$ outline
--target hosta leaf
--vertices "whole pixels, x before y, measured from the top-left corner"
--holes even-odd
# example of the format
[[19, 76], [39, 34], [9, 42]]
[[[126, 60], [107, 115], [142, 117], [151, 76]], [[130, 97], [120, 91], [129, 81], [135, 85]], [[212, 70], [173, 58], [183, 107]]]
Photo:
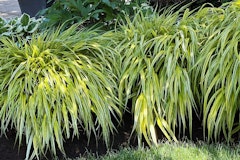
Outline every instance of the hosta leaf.
[[30, 20], [30, 16], [26, 14], [23, 14], [20, 18], [20, 24], [23, 26], [27, 26], [29, 24]]

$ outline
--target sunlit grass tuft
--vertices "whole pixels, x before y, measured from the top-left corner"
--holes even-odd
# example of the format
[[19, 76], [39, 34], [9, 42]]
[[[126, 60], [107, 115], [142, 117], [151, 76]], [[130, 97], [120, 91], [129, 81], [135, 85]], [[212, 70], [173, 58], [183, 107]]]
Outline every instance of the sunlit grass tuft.
[[[76, 135], [79, 139], [79, 131], [83, 129], [90, 140], [90, 135], [95, 135], [96, 138], [102, 136], [108, 146], [110, 134], [115, 130], [112, 118], [121, 118], [120, 104], [116, 96], [117, 85], [113, 73], [109, 72], [111, 66], [104, 57], [110, 51], [107, 47], [100, 45], [104, 40], [96, 30], [89, 30], [77, 31], [78, 27], [74, 26], [63, 32], [59, 30], [51, 31], [34, 36], [31, 40], [23, 44], [20, 42], [16, 43], [8, 39], [1, 39], [2, 48], [0, 50], [0, 108], [1, 130], [2, 133], [6, 132], [9, 127], [16, 129], [19, 142], [19, 147], [22, 142], [23, 136], [26, 136], [27, 151], [26, 155], [26, 159], [45, 154], [46, 150], [50, 150], [53, 155], [56, 155], [57, 148], [64, 153], [63, 143], [65, 139], [74, 138]], [[32, 147], [34, 150], [32, 156], [30, 152]]]
[[140, 12], [136, 14], [133, 20], [127, 19], [127, 23], [120, 25], [120, 32], [124, 34], [124, 38], [120, 44], [118, 49], [122, 56], [121, 69], [122, 73], [119, 86], [119, 98], [126, 103], [131, 99], [132, 105], [132, 112], [134, 115], [134, 125], [133, 129], [137, 132], [139, 140], [139, 144], [141, 144], [142, 134], [149, 145], [152, 143], [157, 144], [157, 135], [154, 127], [158, 127], [169, 140], [177, 141], [174, 129], [178, 127], [181, 132], [185, 133], [186, 128], [188, 128], [191, 136], [192, 124], [192, 113], [196, 108], [191, 81], [191, 70], [195, 62], [196, 55], [199, 47], [197, 35], [191, 27], [184, 24], [184, 19], [190, 12], [188, 9], [183, 13], [184, 17], [182, 21], [179, 21], [182, 10], [174, 13], [170, 8], [161, 14], [155, 13], [146, 13]]
[[205, 39], [199, 53], [198, 59], [194, 68], [195, 72], [194, 76], [197, 81], [194, 85], [199, 85], [202, 102], [200, 106], [203, 113], [203, 122], [204, 136], [208, 138], [209, 141], [213, 139], [218, 141], [222, 132], [224, 134], [226, 141], [231, 142], [233, 134], [237, 133], [240, 129], [239, 124], [236, 120], [239, 110], [239, 79], [240, 75], [239, 70], [240, 70], [239, 61], [240, 63], [239, 55], [240, 23], [239, 8], [230, 3], [219, 8], [205, 8], [196, 13], [195, 22], [199, 23], [195, 26], [206, 26], [203, 28], [198, 28], [200, 34], [205, 35]]

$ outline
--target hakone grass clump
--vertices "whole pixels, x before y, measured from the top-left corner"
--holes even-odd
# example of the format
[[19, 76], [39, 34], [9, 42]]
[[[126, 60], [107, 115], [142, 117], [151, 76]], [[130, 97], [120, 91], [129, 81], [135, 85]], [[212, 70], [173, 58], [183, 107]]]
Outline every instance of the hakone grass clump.
[[207, 35], [205, 43], [200, 49], [198, 61], [196, 62], [195, 73], [196, 79], [200, 80], [196, 83], [200, 84], [202, 99], [201, 109], [203, 113], [203, 125], [204, 133], [208, 139], [219, 140], [221, 132], [227, 141], [231, 143], [233, 135], [240, 131], [239, 116], [239, 110], [240, 102], [239, 104], [240, 92], [239, 94], [240, 86], [239, 87], [240, 79], [240, 56], [239, 51], [240, 31], [239, 33], [240, 25], [240, 18], [239, 14], [240, 10], [239, 2], [235, 2], [230, 5], [223, 5], [222, 8], [215, 9], [202, 9], [201, 15], [205, 19], [199, 23], [201, 25], [205, 25], [205, 30], [201, 32]]
[[[117, 83], [114, 79], [114, 76], [105, 65], [110, 66], [103, 56], [111, 51], [101, 44], [104, 40], [96, 30], [78, 30], [77, 26], [74, 26], [64, 32], [60, 32], [61, 29], [40, 34], [34, 35], [31, 40], [21, 44], [21, 38], [18, 43], [6, 38], [1, 39], [0, 60], [0, 107], [1, 133], [3, 134], [7, 131], [9, 127], [16, 129], [17, 133], [17, 138], [20, 146], [22, 142], [23, 136], [26, 136], [26, 142], [27, 148], [26, 159], [45, 154], [49, 149], [55, 157], [57, 148], [64, 154], [63, 144], [65, 139], [76, 137], [81, 138], [78, 131], [83, 130], [90, 140], [90, 135], [95, 135], [96, 138], [102, 136], [108, 146], [110, 134], [114, 132], [113, 117], [117, 120], [121, 118], [121, 106], [116, 96]], [[31, 148], [34, 149], [31, 157]]]
[[192, 82], [196, 89], [198, 89], [193, 92], [197, 95], [195, 99], [198, 101], [200, 113], [199, 114], [202, 118], [204, 139], [207, 138], [209, 142], [212, 140], [219, 141], [222, 134], [228, 143], [234, 141], [233, 136], [240, 131], [239, 122], [239, 101], [238, 103], [239, 94], [239, 49], [239, 14], [240, 9], [239, 0], [231, 3], [227, 3], [218, 8], [202, 6], [196, 13], [186, 18], [186, 24], [191, 25], [196, 32], [200, 46], [196, 62], [192, 70], [194, 74], [192, 76]]
[[[191, 26], [187, 26], [183, 24], [184, 18], [180, 20], [180, 13], [184, 8], [174, 13], [172, 12], [174, 8], [170, 8], [159, 15], [156, 13], [144, 13], [140, 12], [136, 14], [133, 20], [127, 19], [127, 23], [121, 24], [119, 34], [124, 33], [123, 38], [118, 50], [122, 53], [122, 60], [121, 65], [122, 74], [120, 78], [119, 91], [119, 99], [127, 103], [130, 99], [132, 102], [132, 112], [134, 115], [134, 129], [139, 137], [139, 142], [142, 142], [142, 134], [149, 144], [153, 142], [157, 145], [157, 135], [154, 127], [158, 127], [168, 139], [177, 141], [175, 134], [175, 128], [179, 128], [180, 131], [184, 133], [187, 127], [191, 136], [193, 112], [197, 110], [193, 93], [191, 78], [191, 70], [195, 63], [196, 55], [199, 47], [197, 35]], [[188, 8], [184, 13], [183, 17], [189, 13]]]
[[[33, 35], [31, 40], [22, 42], [20, 38], [17, 43], [7, 38], [1, 38], [0, 59], [0, 107], [1, 133], [5, 133], [9, 127], [17, 129], [17, 137], [20, 145], [24, 136], [26, 136], [27, 152], [27, 158], [45, 154], [49, 149], [55, 157], [57, 148], [64, 152], [63, 144], [65, 140], [79, 135], [79, 130], [83, 130], [87, 135], [89, 140], [91, 135], [102, 136], [106, 144], [109, 144], [109, 139], [115, 128], [113, 120], [121, 121], [125, 110], [131, 111], [134, 119], [132, 131], [137, 133], [139, 146], [144, 138], [151, 147], [153, 143], [158, 146], [158, 135], [156, 130], [160, 130], [169, 141], [178, 141], [177, 130], [184, 135], [187, 130], [192, 137], [193, 121], [194, 113], [200, 118], [202, 117], [204, 139], [208, 138], [209, 142], [214, 139], [219, 140], [222, 133], [228, 143], [234, 141], [233, 136], [240, 131], [239, 114], [239, 97], [240, 69], [239, 42], [240, 0], [232, 3], [227, 3], [218, 8], [204, 6], [199, 9], [191, 11], [185, 6], [176, 11], [177, 6], [157, 12], [137, 10], [133, 18], [128, 16], [113, 30], [102, 33], [93, 28], [80, 30], [79, 24], [64, 31], [60, 28], [56, 30], [49, 30], [43, 33]], [[30, 151], [33, 146], [33, 153], [30, 157]]]
[[120, 25], [119, 36], [121, 40], [118, 50], [122, 56], [120, 67], [121, 73], [119, 87], [119, 99], [127, 104], [129, 100], [133, 103], [130, 108], [134, 117], [133, 133], [136, 130], [140, 144], [143, 136], [148, 144], [157, 144], [157, 140], [156, 127], [160, 129], [167, 139], [177, 141], [176, 136], [176, 127], [184, 135], [186, 129], [188, 128], [191, 139], [192, 133], [192, 125], [193, 112], [195, 112], [199, 118], [202, 117], [204, 138], [219, 140], [222, 132], [227, 142], [234, 142], [233, 135], [239, 132], [240, 126], [238, 119], [239, 107], [239, 31], [239, 1], [231, 3], [227, 3], [218, 8], [204, 6], [198, 10], [190, 11], [186, 5], [175, 13], [173, 8], [168, 9], [160, 13], [137, 13], [132, 20], [127, 17], [127, 22]]

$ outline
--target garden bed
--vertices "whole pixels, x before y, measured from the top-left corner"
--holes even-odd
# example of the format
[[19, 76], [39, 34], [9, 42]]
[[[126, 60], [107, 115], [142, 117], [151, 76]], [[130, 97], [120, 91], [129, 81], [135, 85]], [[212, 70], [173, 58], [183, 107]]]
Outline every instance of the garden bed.
[[[26, 159], [43, 158], [74, 158], [91, 154], [104, 155], [110, 150], [118, 150], [122, 148], [147, 146], [151, 147], [157, 145], [159, 141], [165, 140], [173, 142], [191, 139], [199, 145], [199, 141], [224, 143], [236, 145], [239, 140], [240, 125], [239, 121], [240, 73], [240, 57], [239, 53], [240, 29], [240, 1], [232, 3], [228, 3], [216, 8], [208, 4], [197, 10], [191, 11], [188, 4], [177, 11], [175, 7], [164, 10], [160, 14], [148, 6], [138, 8], [132, 16], [121, 15], [125, 17], [116, 26], [117, 30], [111, 30], [111, 24], [115, 25], [115, 17], [110, 17], [110, 21], [102, 14], [93, 15], [83, 13], [89, 21], [81, 22], [74, 20], [59, 27], [55, 28], [60, 22], [52, 23], [47, 30], [43, 24], [50, 21], [31, 19], [28, 15], [9, 21], [1, 20], [2, 27], [0, 57], [0, 105], [1, 133], [6, 133], [8, 140], [3, 136], [1, 140], [1, 155], [6, 159], [21, 159], [26, 155]], [[100, 29], [86, 25], [94, 23], [104, 26]], [[111, 14], [122, 11], [112, 6]], [[49, 10], [50, 14], [55, 15], [55, 10]], [[17, 137], [15, 149], [13, 147], [16, 136]], [[162, 158], [172, 159], [171, 155]], [[18, 153], [18, 143], [20, 143], [20, 149]], [[9, 131], [9, 125], [14, 129]], [[104, 1], [104, 5], [109, 6]], [[76, 20], [81, 20], [75, 16]]]

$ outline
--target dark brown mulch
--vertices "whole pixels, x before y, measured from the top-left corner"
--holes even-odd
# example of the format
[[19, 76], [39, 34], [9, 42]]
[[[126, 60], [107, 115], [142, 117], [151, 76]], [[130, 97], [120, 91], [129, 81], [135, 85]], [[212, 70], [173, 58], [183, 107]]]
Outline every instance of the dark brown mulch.
[[[76, 138], [72, 140], [72, 139], [67, 140], [64, 144], [64, 148], [66, 153], [66, 157], [69, 158], [75, 158], [89, 153], [90, 152], [94, 154], [101, 155], [106, 154], [108, 150], [107, 149], [103, 141], [101, 140], [100, 140], [96, 142], [95, 138], [90, 139], [90, 142], [88, 143], [86, 135], [83, 134], [83, 133], [79, 133], [81, 134], [79, 139]], [[24, 160], [26, 151], [26, 145], [21, 146], [19, 150], [18, 149], [18, 142], [14, 148], [16, 133], [13, 129], [7, 132], [7, 138], [3, 134], [0, 138], [0, 160]], [[137, 142], [134, 135], [132, 137], [130, 143], [128, 143], [131, 133], [133, 121], [130, 115], [131, 114], [125, 114], [130, 117], [125, 118], [125, 122], [123, 126], [119, 126], [117, 129], [119, 133], [116, 133], [114, 137], [111, 138], [111, 144], [110, 148], [113, 150], [117, 150], [122, 147], [130, 146], [134, 147], [137, 146]], [[64, 156], [58, 151], [57, 155], [59, 159], [64, 159]], [[47, 159], [53, 159], [49, 153], [46, 156], [41, 159]], [[22, 142], [25, 143], [24, 139]]]
[[[67, 140], [64, 144], [67, 159], [68, 158], [75, 158], [90, 153], [98, 155], [103, 155], [107, 153], [107, 149], [104, 143], [100, 139], [97, 144], [96, 141], [93, 137], [88, 144], [86, 136], [82, 132], [79, 139], [76, 138], [72, 140]], [[4, 135], [0, 139], [0, 160], [24, 160], [25, 157], [26, 147], [25, 145], [21, 146], [20, 150], [18, 152], [18, 142], [14, 148], [14, 145], [16, 134], [15, 130], [10, 130], [7, 134], [8, 140]], [[131, 114], [127, 114], [124, 118], [124, 125], [117, 128], [118, 132], [115, 136], [111, 138], [111, 150], [117, 150], [123, 147], [129, 146], [133, 147], [137, 147], [137, 140], [135, 135], [132, 136], [130, 143], [128, 143], [131, 133], [132, 129], [133, 121]], [[195, 115], [193, 118], [193, 131], [192, 129], [193, 135], [192, 140], [196, 142], [196, 141], [203, 140], [203, 133], [200, 120]], [[160, 130], [157, 137], [162, 140], [164, 137]], [[64, 157], [59, 151], [57, 154], [59, 159], [64, 159]], [[53, 159], [48, 152], [47, 157], [41, 159]], [[189, 139], [188, 129], [185, 136]], [[179, 140], [184, 135], [179, 135]], [[25, 143], [24, 139], [22, 143]]]
[[[75, 158], [77, 157], [86, 155], [91, 152], [91, 153], [99, 155], [102, 155], [107, 153], [107, 149], [103, 141], [99, 140], [96, 144], [96, 141], [93, 137], [88, 144], [86, 135], [81, 135], [79, 140], [76, 138], [72, 140], [71, 139], [66, 141], [64, 145], [65, 150], [67, 158]], [[9, 137], [2, 136], [0, 139], [0, 160], [24, 160], [26, 151], [26, 146], [21, 146], [19, 150], [18, 149], [18, 144], [16, 144], [14, 148], [16, 132], [12, 131], [7, 132], [8, 136]], [[122, 130], [113, 138], [112, 139], [112, 144], [111, 149], [116, 150], [122, 147], [128, 146], [128, 139], [130, 135], [129, 131], [126, 131], [123, 127]], [[42, 157], [42, 159], [52, 159], [51, 155], [49, 153], [45, 156], [47, 157]], [[64, 157], [60, 152], [57, 153], [59, 159], [64, 159]], [[131, 146], [135, 146], [137, 145], [135, 142], [131, 142]]]
[[7, 137], [3, 135], [2, 136], [0, 139], [0, 160], [23, 160], [25, 157], [25, 153], [26, 147], [22, 146], [18, 152], [18, 144], [14, 147], [15, 142], [15, 138], [16, 134], [15, 133], [12, 129], [11, 131], [7, 132]]

